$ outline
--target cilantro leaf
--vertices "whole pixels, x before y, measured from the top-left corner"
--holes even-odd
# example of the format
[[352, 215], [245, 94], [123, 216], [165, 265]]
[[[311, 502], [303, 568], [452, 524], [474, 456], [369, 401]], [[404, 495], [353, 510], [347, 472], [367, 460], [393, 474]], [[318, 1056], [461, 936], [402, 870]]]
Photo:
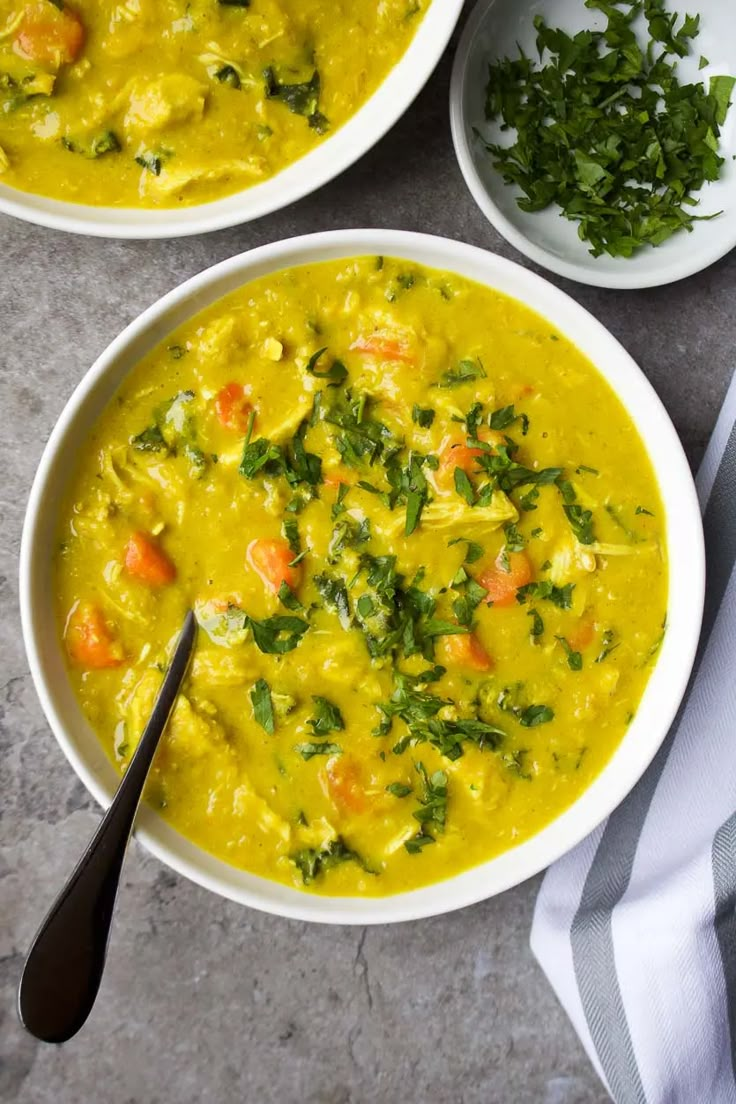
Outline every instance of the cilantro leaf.
[[269, 735], [273, 735], [275, 730], [274, 712], [270, 688], [266, 680], [261, 678], [254, 685], [250, 692], [250, 697], [253, 707], [254, 719]]
[[412, 793], [412, 786], [399, 782], [389, 783], [385, 788], [385, 791], [398, 798], [403, 798]]
[[470, 565], [480, 559], [484, 553], [484, 548], [480, 543], [461, 537], [453, 538], [448, 541], [448, 548], [459, 543], [465, 543], [467, 546], [464, 562]]
[[319, 111], [319, 103], [321, 88], [320, 73], [315, 69], [309, 81], [287, 83], [279, 80], [273, 67], [267, 67], [264, 71], [265, 93], [267, 98], [279, 100], [287, 106], [292, 113], [306, 117], [310, 126], [321, 135], [329, 129], [328, 119]]
[[583, 662], [581, 651], [574, 650], [565, 637], [559, 635], [554, 638], [562, 645], [567, 657], [568, 666], [571, 670], [578, 671], [582, 670]]
[[296, 750], [306, 762], [316, 756], [327, 755], [340, 754], [342, 750], [341, 746], [335, 743], [331, 743], [326, 741], [311, 741], [300, 743], [294, 746], [294, 750]]
[[454, 369], [448, 369], [442, 375], [437, 386], [441, 388], [453, 388], [467, 383], [477, 379], [486, 378], [486, 373], [480, 358], [474, 360], [468, 359], [461, 360]]
[[303, 883], [308, 886], [323, 873], [340, 864], [349, 861], [357, 862], [363, 869], [369, 872], [364, 861], [359, 854], [348, 847], [342, 838], [339, 836], [320, 849], [307, 848], [291, 854], [290, 858], [302, 874]]
[[527, 584], [519, 588], [516, 595], [518, 603], [523, 604], [531, 597], [547, 600], [561, 609], [566, 610], [570, 609], [572, 604], [572, 593], [576, 584], [566, 584], [560, 587], [547, 580]]
[[337, 614], [342, 628], [347, 630], [351, 624], [351, 616], [346, 584], [343, 579], [331, 576], [326, 573], [322, 573], [314, 577], [314, 582], [324, 602], [326, 607]]
[[404, 846], [407, 852], [411, 854], [418, 854], [426, 846], [436, 842], [434, 837], [423, 832], [419, 832], [416, 836], [404, 842]]
[[434, 422], [435, 416], [435, 411], [430, 408], [421, 408], [418, 404], [414, 404], [412, 410], [412, 418], [413, 422], [423, 428], [430, 428]]
[[246, 626], [250, 629], [255, 643], [259, 650], [266, 654], [286, 654], [298, 646], [304, 633], [308, 630], [309, 626], [307, 622], [298, 617], [277, 615], [259, 621], [246, 614], [245, 619]]
[[443, 831], [446, 823], [448, 792], [448, 777], [445, 771], [440, 770], [436, 771], [430, 776], [421, 762], [416, 762], [415, 767], [422, 781], [423, 788], [422, 803], [412, 816], [420, 822], [425, 832], [427, 825], [431, 825], [438, 831]]
[[324, 736], [334, 731], [344, 730], [345, 726], [343, 718], [339, 708], [327, 699], [321, 696], [312, 696], [315, 707], [314, 715], [307, 722], [316, 736]]
[[339, 360], [334, 360], [329, 368], [323, 371], [317, 368], [317, 364], [322, 356], [327, 350], [327, 346], [314, 353], [306, 366], [306, 370], [315, 377], [328, 380], [328, 386], [337, 386], [343, 383], [348, 378], [348, 373], [344, 364]]
[[524, 727], [534, 727], [552, 721], [554, 717], [554, 712], [549, 706], [538, 704], [533, 704], [524, 709], [518, 718], [520, 724]]

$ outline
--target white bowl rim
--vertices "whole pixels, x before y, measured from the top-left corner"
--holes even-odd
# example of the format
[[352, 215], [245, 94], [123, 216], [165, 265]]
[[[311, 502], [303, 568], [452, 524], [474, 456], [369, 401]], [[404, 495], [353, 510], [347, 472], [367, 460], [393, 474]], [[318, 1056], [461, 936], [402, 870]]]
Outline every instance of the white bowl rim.
[[338, 129], [317, 146], [266, 180], [209, 202], [178, 208], [107, 207], [73, 203], [0, 184], [0, 212], [54, 230], [112, 239], [151, 240], [189, 236], [224, 229], [250, 222], [296, 203], [340, 175], [377, 144], [409, 108], [435, 70], [460, 17], [465, 0], [432, 0], [406, 51], [365, 103]]
[[607, 271], [565, 259], [537, 244], [513, 224], [489, 195], [475, 168], [465, 125], [463, 107], [466, 76], [473, 40], [489, 10], [497, 0], [478, 0], [465, 25], [457, 46], [451, 73], [449, 97], [450, 128], [457, 161], [466, 184], [475, 202], [486, 218], [507, 241], [531, 261], [565, 278], [591, 286], [617, 290], [633, 290], [668, 285], [694, 275], [718, 261], [736, 247], [736, 222], [732, 234], [724, 233], [709, 250], [682, 249], [678, 260], [671, 261], [656, 272], [641, 272], [634, 258], [627, 267], [619, 272]]
[[[90, 794], [106, 808], [118, 782], [111, 764], [104, 782], [97, 777], [65, 727], [44, 657], [42, 623], [55, 620], [41, 596], [50, 573], [48, 548], [38, 537], [48, 516], [47, 489], [67, 441], [87, 432], [95, 419], [77, 428], [80, 409], [106, 377], [112, 394], [126, 373], [116, 364], [136, 347], [136, 355], [159, 343], [172, 327], [166, 316], [177, 310], [178, 323], [252, 278], [292, 265], [371, 254], [401, 257], [463, 274], [509, 294], [509, 285], [519, 289], [518, 298], [551, 322], [577, 345], [593, 342], [599, 353], [596, 367], [619, 395], [626, 389], [637, 400], [626, 406], [648, 447], [665, 506], [670, 580], [668, 615], [670, 624], [636, 716], [611, 760], [575, 803], [532, 837], [489, 861], [439, 883], [388, 897], [330, 897], [307, 893], [241, 872], [196, 847], [149, 810], [142, 808], [135, 834], [145, 848], [180, 874], [222, 896], [277, 915], [316, 922], [361, 925], [417, 919], [451, 911], [484, 900], [535, 875], [581, 841], [624, 799], [654, 757], [674, 718], [687, 685], [699, 637], [705, 582], [705, 560], [701, 516], [692, 476], [679, 439], [658, 396], [638, 366], [608, 330], [572, 298], [541, 277], [500, 256], [457, 241], [405, 231], [348, 229], [307, 235], [268, 244], [221, 262], [191, 278], [149, 307], [111, 342], [78, 384], [59, 417], [41, 457], [29, 499], [21, 541], [19, 583], [22, 630], [31, 674], [46, 718], [64, 754]], [[556, 321], [554, 316], [575, 319], [577, 337]], [[688, 588], [673, 585], [687, 570]]]

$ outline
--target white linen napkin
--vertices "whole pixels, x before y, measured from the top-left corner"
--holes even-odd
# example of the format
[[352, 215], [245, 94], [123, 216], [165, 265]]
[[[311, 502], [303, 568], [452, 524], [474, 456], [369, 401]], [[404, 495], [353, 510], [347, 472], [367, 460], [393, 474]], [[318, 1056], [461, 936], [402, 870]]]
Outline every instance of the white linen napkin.
[[615, 1104], [736, 1104], [736, 566], [736, 376], [731, 385], [697, 480], [704, 521], [707, 563], [705, 614], [699, 650], [685, 700], [662, 748], [633, 792], [596, 831], [548, 870], [538, 897], [531, 936], [531, 947], [567, 1012]]

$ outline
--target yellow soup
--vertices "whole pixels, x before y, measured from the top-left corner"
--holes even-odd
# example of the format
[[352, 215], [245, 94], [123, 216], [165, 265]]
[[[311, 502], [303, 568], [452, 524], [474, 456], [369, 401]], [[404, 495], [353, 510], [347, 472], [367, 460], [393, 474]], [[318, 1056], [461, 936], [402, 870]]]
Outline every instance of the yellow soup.
[[73, 202], [114, 206], [175, 206], [212, 200], [265, 179], [299, 158], [345, 122], [368, 99], [406, 50], [430, 0], [180, 0], [76, 0], [71, 6], [56, 0], [0, 0], [0, 183]]
[[569, 805], [604, 767], [635, 712], [663, 634], [667, 581], [662, 504], [642, 440], [615, 395], [580, 352], [548, 322], [510, 298], [456, 276], [395, 259], [359, 258], [286, 270], [244, 286], [183, 326], [134, 368], [86, 444], [62, 517], [55, 590], [72, 683], [90, 723], [121, 770], [130, 762], [187, 608], [194, 608], [200, 626], [193, 665], [154, 767], [148, 798], [179, 831], [226, 861], [269, 878], [331, 894], [386, 895], [446, 878], [524, 841]]

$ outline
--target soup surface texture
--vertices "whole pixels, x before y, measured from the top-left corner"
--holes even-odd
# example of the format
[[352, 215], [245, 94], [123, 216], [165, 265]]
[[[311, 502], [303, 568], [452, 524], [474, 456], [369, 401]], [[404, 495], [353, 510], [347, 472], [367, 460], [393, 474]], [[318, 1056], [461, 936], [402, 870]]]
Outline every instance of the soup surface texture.
[[647, 454], [632, 422], [605, 381], [555, 326], [508, 297], [459, 277], [396, 259], [365, 257], [285, 270], [246, 285], [190, 320], [136, 366], [100, 419], [85, 447], [63, 511], [56, 571], [58, 612], [72, 683], [88, 719], [121, 770], [131, 759], [187, 608], [195, 608], [200, 628], [193, 665], [156, 760], [148, 797], [175, 827], [213, 854], [261, 875], [328, 894], [390, 894], [446, 878], [524, 841], [568, 806], [604, 767], [636, 710], [664, 631], [667, 579], [663, 510]]
[[73, 202], [107, 206], [166, 207], [205, 202], [264, 180], [295, 161], [347, 121], [377, 88], [407, 48], [430, 0], [219, 0], [76, 0], [70, 6], [54, 0], [0, 0], [0, 183]]

